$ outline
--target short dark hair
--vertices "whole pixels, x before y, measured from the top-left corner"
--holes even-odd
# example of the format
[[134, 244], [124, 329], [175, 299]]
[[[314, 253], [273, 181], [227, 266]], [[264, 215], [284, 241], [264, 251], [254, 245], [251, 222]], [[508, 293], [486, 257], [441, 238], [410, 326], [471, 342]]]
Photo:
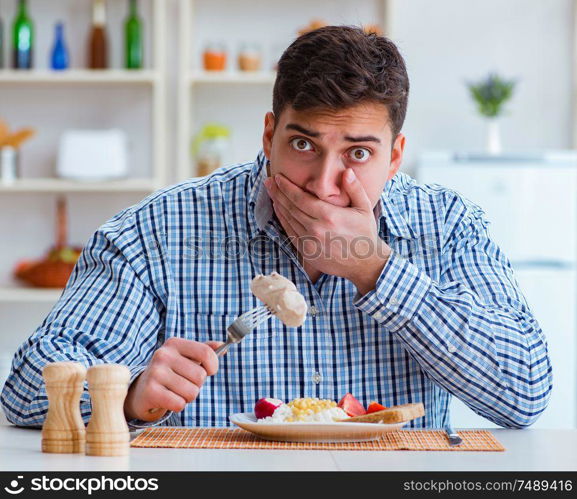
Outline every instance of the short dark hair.
[[394, 43], [387, 38], [353, 26], [325, 26], [300, 36], [286, 49], [280, 58], [273, 93], [273, 112], [277, 120], [288, 104], [298, 111], [317, 108], [340, 110], [365, 102], [379, 102], [387, 107], [394, 139], [401, 130], [406, 115], [409, 87], [409, 81], [404, 60]]

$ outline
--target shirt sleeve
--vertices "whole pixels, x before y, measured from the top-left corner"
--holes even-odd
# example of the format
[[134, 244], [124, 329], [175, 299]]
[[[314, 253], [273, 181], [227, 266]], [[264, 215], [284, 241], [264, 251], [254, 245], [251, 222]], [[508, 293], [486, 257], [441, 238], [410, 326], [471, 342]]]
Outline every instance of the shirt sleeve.
[[551, 366], [545, 337], [517, 285], [510, 263], [489, 236], [482, 210], [473, 208], [450, 229], [440, 256], [441, 273], [439, 281], [432, 280], [422, 269], [393, 251], [377, 281], [375, 289], [363, 296], [357, 295], [354, 303], [357, 308], [370, 315], [392, 334], [396, 336], [429, 376], [440, 386], [460, 399], [478, 414], [501, 426], [519, 428], [531, 425], [547, 406], [552, 386]]
[[[59, 361], [78, 361], [87, 367], [101, 363], [116, 363], [125, 365], [131, 370], [131, 382], [142, 372], [164, 335], [165, 301], [166, 290], [160, 287], [168, 279], [158, 279], [155, 274], [166, 272], [164, 259], [159, 254], [164, 243], [157, 222], [149, 224], [150, 217], [141, 222], [137, 215], [128, 208], [99, 228], [87, 243], [59, 300], [41, 325], [17, 351], [0, 399], [9, 422], [24, 426], [39, 426], [43, 424], [48, 407], [48, 403], [41, 370], [47, 363]], [[92, 413], [86, 382], [80, 403], [82, 417], [87, 423]]]

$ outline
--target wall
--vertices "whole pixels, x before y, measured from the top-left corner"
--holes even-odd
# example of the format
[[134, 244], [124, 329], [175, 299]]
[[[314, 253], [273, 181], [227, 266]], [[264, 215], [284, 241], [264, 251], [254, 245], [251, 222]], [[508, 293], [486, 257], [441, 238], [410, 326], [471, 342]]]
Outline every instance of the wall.
[[571, 147], [572, 113], [572, 40], [573, 17], [571, 0], [492, 0], [474, 1], [452, 0], [411, 0], [394, 2], [393, 36], [406, 59], [412, 86], [405, 132], [408, 139], [405, 165], [410, 170], [421, 151], [433, 149], [482, 150], [485, 146], [485, 122], [478, 116], [464, 81], [476, 80], [494, 70], [507, 77], [518, 79], [518, 86], [501, 124], [503, 147], [507, 150]]

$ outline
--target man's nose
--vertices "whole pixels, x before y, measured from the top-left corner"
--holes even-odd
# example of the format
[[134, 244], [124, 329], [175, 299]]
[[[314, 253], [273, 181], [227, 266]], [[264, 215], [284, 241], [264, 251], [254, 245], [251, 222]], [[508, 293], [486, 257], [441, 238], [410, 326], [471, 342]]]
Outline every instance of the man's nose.
[[342, 173], [345, 168], [339, 164], [338, 160], [326, 158], [316, 167], [306, 183], [306, 190], [322, 200], [328, 201], [332, 198], [339, 197], [341, 193], [341, 189], [340, 185]]

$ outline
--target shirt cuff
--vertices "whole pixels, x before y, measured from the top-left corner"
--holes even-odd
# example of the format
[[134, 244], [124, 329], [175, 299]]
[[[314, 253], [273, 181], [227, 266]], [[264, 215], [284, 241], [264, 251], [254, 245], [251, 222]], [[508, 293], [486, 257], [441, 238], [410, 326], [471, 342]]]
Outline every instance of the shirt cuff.
[[353, 302], [356, 307], [393, 332], [403, 328], [414, 316], [432, 286], [432, 280], [424, 272], [394, 251], [390, 255], [376, 283], [375, 289], [364, 295], [357, 294]]
[[[166, 414], [159, 419], [154, 421], [145, 421], [137, 419], [133, 419], [126, 422], [128, 426], [130, 431], [162, 425], [164, 423], [173, 415], [173, 411], [167, 411]], [[147, 365], [141, 365], [137, 366], [129, 366], [130, 376], [130, 384], [146, 369]]]

